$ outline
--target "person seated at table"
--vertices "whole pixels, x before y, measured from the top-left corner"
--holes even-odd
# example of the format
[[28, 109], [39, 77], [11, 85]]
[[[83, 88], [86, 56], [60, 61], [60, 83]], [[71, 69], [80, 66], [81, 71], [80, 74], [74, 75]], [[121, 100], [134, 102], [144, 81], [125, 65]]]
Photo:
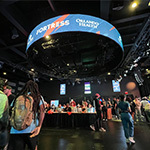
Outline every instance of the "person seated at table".
[[77, 112], [80, 113], [82, 112], [82, 109], [80, 104], [78, 104], [77, 107]]
[[56, 109], [56, 106], [53, 104], [52, 103], [51, 109], [54, 113]]
[[81, 105], [82, 111], [82, 113], [86, 113], [87, 111], [87, 107], [85, 105]]
[[75, 103], [71, 103], [70, 108], [71, 108], [71, 112], [77, 112], [77, 109], [75, 105], [73, 104]]
[[65, 107], [66, 109], [66, 104], [63, 104], [62, 108], [62, 112], [64, 112]]
[[56, 106], [56, 112], [61, 113], [62, 111], [62, 105], [60, 103], [57, 108]]
[[89, 113], [94, 113], [95, 112], [94, 107], [90, 104], [88, 104], [87, 111]]
[[72, 99], [71, 98], [70, 105], [71, 106], [75, 107], [76, 106], [76, 102]]
[[83, 105], [86, 107], [88, 106], [88, 104], [85, 99], [84, 101], [83, 99], [82, 104]]
[[50, 109], [50, 104], [48, 102], [47, 105], [45, 107], [45, 112], [48, 112]]
[[71, 112], [71, 108], [68, 102], [66, 105], [66, 109], [65, 107], [64, 112]]

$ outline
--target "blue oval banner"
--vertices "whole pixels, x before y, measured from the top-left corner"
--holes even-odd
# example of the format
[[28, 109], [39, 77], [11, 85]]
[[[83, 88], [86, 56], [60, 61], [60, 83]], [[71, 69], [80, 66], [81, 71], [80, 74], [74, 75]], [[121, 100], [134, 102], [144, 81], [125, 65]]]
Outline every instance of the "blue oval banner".
[[87, 32], [101, 35], [109, 38], [117, 43], [121, 48], [123, 51], [123, 45], [121, 37], [119, 33], [115, 27], [106, 21], [102, 19], [95, 17], [87, 15], [75, 14], [66, 14], [64, 15], [55, 17], [47, 20], [41, 23], [33, 29], [29, 36], [27, 44], [26, 52], [32, 44], [38, 40], [48, 35], [51, 35], [59, 33], [68, 32]]

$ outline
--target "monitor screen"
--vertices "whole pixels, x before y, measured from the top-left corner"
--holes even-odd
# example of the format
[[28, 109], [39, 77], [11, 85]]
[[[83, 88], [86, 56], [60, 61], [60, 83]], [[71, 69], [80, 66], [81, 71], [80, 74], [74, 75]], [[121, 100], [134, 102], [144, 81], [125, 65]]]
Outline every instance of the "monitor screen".
[[85, 82], [84, 85], [84, 94], [91, 94], [91, 89], [90, 82]]
[[66, 84], [60, 84], [60, 95], [65, 95], [66, 93]]
[[59, 104], [59, 100], [51, 100], [50, 104], [52, 107], [52, 104], [54, 104], [57, 108]]
[[120, 85], [119, 81], [112, 80], [113, 90], [113, 92], [120, 92], [121, 90], [120, 89]]

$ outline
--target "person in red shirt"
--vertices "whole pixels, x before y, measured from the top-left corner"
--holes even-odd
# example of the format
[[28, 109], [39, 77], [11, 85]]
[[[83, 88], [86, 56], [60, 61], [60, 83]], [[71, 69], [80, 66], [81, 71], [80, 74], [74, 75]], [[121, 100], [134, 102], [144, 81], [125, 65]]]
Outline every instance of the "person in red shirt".
[[76, 106], [76, 102], [72, 99], [71, 98], [70, 105], [71, 106], [75, 107]]

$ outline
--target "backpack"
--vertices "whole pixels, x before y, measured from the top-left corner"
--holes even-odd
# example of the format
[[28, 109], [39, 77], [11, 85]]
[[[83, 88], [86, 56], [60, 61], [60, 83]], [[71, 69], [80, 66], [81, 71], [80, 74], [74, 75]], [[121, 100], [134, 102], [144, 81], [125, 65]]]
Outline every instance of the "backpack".
[[14, 102], [12, 109], [12, 112], [10, 120], [10, 125], [17, 130], [23, 130], [30, 126], [34, 117], [34, 113], [32, 109], [33, 107], [33, 101], [32, 97], [28, 95], [26, 96], [20, 95]]

